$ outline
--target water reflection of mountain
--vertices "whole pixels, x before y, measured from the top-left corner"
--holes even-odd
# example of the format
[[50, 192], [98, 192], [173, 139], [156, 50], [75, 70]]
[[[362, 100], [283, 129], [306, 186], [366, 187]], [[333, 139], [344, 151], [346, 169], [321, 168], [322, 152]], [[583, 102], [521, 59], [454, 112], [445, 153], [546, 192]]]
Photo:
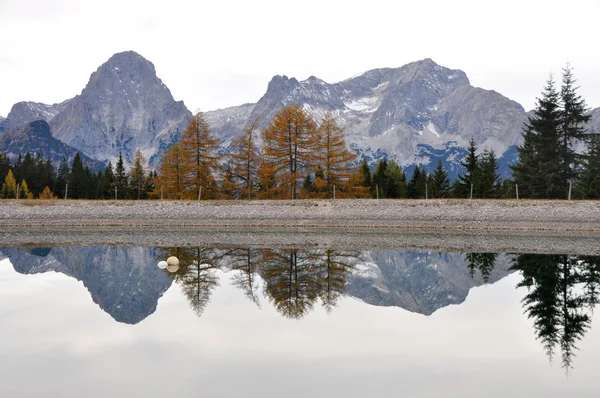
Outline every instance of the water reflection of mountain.
[[363, 263], [357, 265], [356, 269], [349, 281], [347, 293], [370, 304], [380, 306], [397, 306], [413, 312], [429, 315], [439, 309], [449, 305], [462, 303], [466, 298], [470, 289], [485, 283], [493, 283], [508, 275], [510, 266], [510, 256], [500, 254], [495, 260], [495, 264], [487, 277], [476, 272], [470, 272], [469, 255], [458, 253], [447, 253], [412, 251], [408, 252], [394, 251], [373, 251], [367, 253]]
[[16, 271], [23, 274], [34, 274], [52, 271], [62, 273], [83, 282], [95, 303], [117, 321], [128, 324], [137, 324], [156, 310], [158, 300], [171, 285], [172, 281], [156, 266], [157, 250], [145, 248], [111, 247], [77, 247], [68, 248], [4, 249], [4, 254], [8, 256]]
[[[507, 275], [510, 266], [508, 256], [495, 257], [495, 266], [488, 275], [475, 273], [468, 255], [457, 253], [383, 251], [357, 252], [325, 250], [269, 249], [234, 249], [186, 248], [162, 249], [116, 247], [9, 249], [4, 251], [18, 273], [33, 274], [51, 271], [60, 272], [82, 281], [97, 304], [117, 321], [130, 324], [138, 323], [156, 310], [158, 300], [170, 286], [173, 280], [182, 286], [182, 290], [196, 313], [201, 315], [218, 283], [217, 270], [233, 272], [232, 281], [254, 302], [258, 304], [262, 295], [286, 317], [303, 317], [318, 301], [329, 311], [335, 306], [340, 296], [348, 295], [377, 306], [397, 306], [413, 312], [429, 315], [442, 307], [463, 302], [471, 288], [483, 284], [485, 279], [492, 283]], [[181, 260], [181, 268], [175, 275], [169, 275], [155, 266], [158, 259], [163, 259], [170, 255], [177, 255]], [[263, 281], [261, 291], [258, 290], [258, 281]]]

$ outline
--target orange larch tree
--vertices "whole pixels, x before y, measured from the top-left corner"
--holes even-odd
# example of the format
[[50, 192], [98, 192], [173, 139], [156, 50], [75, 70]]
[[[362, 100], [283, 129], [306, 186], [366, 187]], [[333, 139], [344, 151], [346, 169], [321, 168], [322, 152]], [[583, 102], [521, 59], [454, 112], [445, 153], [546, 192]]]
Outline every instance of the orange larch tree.
[[246, 198], [249, 200], [253, 197], [257, 182], [257, 171], [260, 160], [260, 154], [256, 144], [257, 138], [256, 130], [258, 125], [258, 120], [255, 120], [248, 125], [243, 134], [234, 138], [231, 145], [231, 152], [229, 162], [230, 167], [229, 169], [231, 174], [238, 184], [238, 191], [241, 198]]
[[298, 198], [299, 189], [302, 173], [315, 159], [315, 151], [318, 140], [317, 128], [315, 123], [312, 119], [299, 105], [285, 107], [280, 110], [263, 132], [264, 146], [263, 150], [265, 161], [270, 162], [276, 171], [278, 185], [287, 193], [287, 197], [293, 199]]
[[182, 146], [179, 142], [176, 142], [170, 149], [166, 151], [162, 159], [158, 179], [158, 183], [156, 186], [157, 193], [160, 194], [161, 189], [163, 189], [163, 193], [166, 198], [173, 199], [183, 199], [185, 190], [184, 179], [189, 173], [189, 165], [186, 161], [185, 153]]
[[199, 198], [201, 193], [203, 198], [215, 199], [218, 195], [217, 188], [213, 172], [218, 168], [218, 160], [216, 152], [218, 142], [214, 137], [202, 113], [198, 112], [192, 119], [182, 134], [181, 141], [181, 145], [185, 155], [185, 160], [188, 166], [184, 181], [185, 187], [189, 189], [191, 196]]
[[320, 165], [323, 170], [323, 178], [325, 182], [325, 191], [328, 199], [333, 198], [334, 185], [343, 189], [350, 178], [355, 168], [350, 165], [356, 161], [356, 155], [349, 150], [345, 138], [344, 130], [338, 125], [335, 117], [331, 114], [326, 114], [321, 121], [318, 131], [319, 141], [317, 148], [317, 155]]

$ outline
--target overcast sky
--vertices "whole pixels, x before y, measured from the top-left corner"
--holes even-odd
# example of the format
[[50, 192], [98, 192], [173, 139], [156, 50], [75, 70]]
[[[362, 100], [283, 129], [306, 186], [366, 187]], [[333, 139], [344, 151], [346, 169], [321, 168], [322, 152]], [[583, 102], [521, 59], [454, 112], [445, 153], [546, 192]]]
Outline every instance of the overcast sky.
[[259, 100], [273, 75], [281, 74], [302, 79], [314, 75], [328, 82], [336, 82], [373, 68], [400, 66], [427, 57], [444, 66], [464, 70], [474, 86], [495, 90], [531, 109], [550, 73], [559, 75], [566, 62], [570, 61], [589, 107], [600, 107], [600, 30], [597, 25], [600, 14], [600, 1], [573, 0], [569, 1], [439, 1], [265, 0], [259, 1], [239, 0], [186, 1], [124, 0], [0, 0], [0, 115], [6, 116], [14, 102], [27, 100], [48, 103], [60, 102], [79, 94], [94, 71], [115, 52], [134, 50], [153, 62], [159, 76], [170, 89], [176, 100], [183, 100], [189, 109], [206, 111]]

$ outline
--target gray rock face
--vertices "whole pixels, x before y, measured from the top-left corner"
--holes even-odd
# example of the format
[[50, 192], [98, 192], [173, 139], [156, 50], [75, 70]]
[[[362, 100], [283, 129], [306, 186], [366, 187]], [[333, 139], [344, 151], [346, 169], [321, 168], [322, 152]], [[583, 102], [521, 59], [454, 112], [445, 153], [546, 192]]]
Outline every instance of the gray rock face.
[[[380, 306], [397, 306], [412, 312], [428, 315], [445, 306], [462, 303], [466, 298], [470, 289], [485, 283], [478, 272], [471, 278], [465, 254], [459, 253], [375, 251], [367, 253], [366, 261], [357, 265], [357, 269], [350, 281], [348, 288], [348, 294], [370, 304]], [[495, 266], [489, 277], [489, 283], [493, 283], [508, 275], [510, 266], [510, 256], [500, 255], [496, 259]]]
[[31, 102], [20, 102], [13, 105], [10, 112], [4, 121], [0, 117], [0, 127], [2, 127], [6, 130], [10, 130], [25, 124], [38, 120], [44, 120], [49, 122], [66, 107], [70, 100], [67, 100], [61, 103], [49, 105], [41, 103]]
[[[357, 77], [333, 84], [329, 84], [314, 77], [301, 82], [285, 76], [275, 76], [269, 84], [266, 93], [253, 108], [248, 119], [244, 120], [243, 113], [247, 113], [248, 107], [227, 109], [228, 114], [240, 114], [240, 119], [228, 117], [226, 122], [238, 129], [250, 120], [259, 119], [262, 127], [266, 125], [282, 106], [298, 104], [318, 120], [327, 112], [333, 113], [346, 130], [351, 147], [371, 161], [384, 157], [393, 158], [402, 165], [417, 164], [427, 165], [432, 161], [427, 152], [445, 150], [454, 146], [466, 147], [470, 138], [474, 137], [482, 150], [486, 146], [494, 149], [499, 156], [512, 146], [520, 143], [523, 124], [526, 120], [525, 110], [518, 104], [493, 91], [485, 90], [471, 86], [464, 72], [443, 67], [428, 58], [402, 67], [371, 70]], [[214, 111], [212, 125], [221, 137], [232, 136], [233, 128], [225, 127], [218, 111]]]
[[129, 51], [114, 55], [91, 75], [89, 82], [80, 95], [69, 101], [63, 110], [54, 117], [50, 122], [54, 136], [64, 142], [99, 160], [110, 160], [114, 163], [122, 150], [125, 162], [130, 164], [138, 147], [152, 166], [157, 166], [160, 156], [178, 137], [187, 124], [191, 115], [182, 101], [176, 102], [168, 89], [157, 76], [153, 64], [134, 52]]
[[156, 310], [158, 300], [170, 286], [172, 281], [165, 273], [156, 266], [158, 251], [154, 249], [142, 248], [107, 247], [69, 248], [4, 249], [4, 251], [16, 271], [23, 274], [33, 274], [49, 272], [59, 272], [81, 281], [89, 291], [94, 302], [118, 322], [129, 324], [135, 324], [140, 322]]
[[[19, 126], [0, 135], [0, 152], [9, 157], [13, 162], [17, 160], [18, 156], [28, 152], [35, 156], [37, 154], [43, 154], [44, 159], [49, 159], [57, 170], [63, 157], [71, 164], [77, 152], [77, 150], [53, 137], [51, 133], [50, 127], [46, 121], [42, 120], [36, 120]], [[84, 154], [80, 154], [83, 164], [90, 167], [92, 171], [104, 170], [103, 164], [90, 158]]]
[[592, 110], [590, 114], [591, 114], [591, 119], [588, 125], [588, 130], [592, 133], [596, 133], [600, 134], [600, 107]]

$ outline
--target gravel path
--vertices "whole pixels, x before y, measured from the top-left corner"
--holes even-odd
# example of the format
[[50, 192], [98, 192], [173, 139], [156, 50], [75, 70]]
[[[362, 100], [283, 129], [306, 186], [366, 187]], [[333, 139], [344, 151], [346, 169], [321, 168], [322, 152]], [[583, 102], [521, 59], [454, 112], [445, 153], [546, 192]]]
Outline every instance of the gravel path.
[[473, 200], [335, 200], [259, 201], [83, 201], [23, 201], [0, 201], [0, 224], [8, 228], [71, 226], [123, 226], [156, 227], [160, 226], [197, 227], [238, 227], [339, 228], [418, 229], [573, 231], [600, 232], [600, 201], [525, 201]]

